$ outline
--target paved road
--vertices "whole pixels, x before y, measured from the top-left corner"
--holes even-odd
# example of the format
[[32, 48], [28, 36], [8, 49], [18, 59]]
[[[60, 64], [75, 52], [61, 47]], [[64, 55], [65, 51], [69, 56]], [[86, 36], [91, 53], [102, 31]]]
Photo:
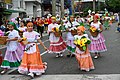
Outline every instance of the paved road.
[[[103, 33], [105, 37], [106, 41], [106, 43], [108, 51], [102, 54], [102, 57], [98, 59], [93, 59], [94, 63], [96, 69], [92, 71], [88, 72], [83, 72], [85, 71], [78, 70], [78, 69], [77, 65], [78, 66], [77, 62], [75, 58], [68, 58], [66, 57], [67, 51], [64, 52], [64, 57], [60, 58], [55, 58], [55, 55], [54, 54], [50, 54], [46, 53], [43, 55], [42, 56], [43, 61], [47, 62], [48, 64], [48, 68], [45, 74], [45, 75], [64, 74], [119, 74], [120, 72], [120, 51], [119, 53], [120, 46], [119, 48], [120, 44], [120, 33], [116, 33], [115, 30], [115, 26], [118, 24], [114, 23], [110, 29], [110, 30], [103, 31], [105, 32]], [[42, 40], [47, 47], [49, 46], [48, 36], [47, 36], [42, 39]], [[12, 74], [10, 75], [18, 74], [18, 72], [16, 70], [9, 74]], [[41, 55], [44, 51], [43, 48], [40, 46], [39, 46], [41, 50]], [[2, 50], [4, 54], [4, 49], [2, 49]], [[65, 35], [62, 36], [65, 38]], [[92, 56], [93, 58], [93, 54], [91, 54]]]

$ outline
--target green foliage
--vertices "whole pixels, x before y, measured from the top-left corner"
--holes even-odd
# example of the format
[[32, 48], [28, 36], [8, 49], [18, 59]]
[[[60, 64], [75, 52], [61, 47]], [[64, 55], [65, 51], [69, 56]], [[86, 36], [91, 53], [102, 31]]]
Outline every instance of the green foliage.
[[120, 10], [120, 0], [106, 0], [106, 6], [109, 12], [110, 11], [115, 12], [119, 12]]

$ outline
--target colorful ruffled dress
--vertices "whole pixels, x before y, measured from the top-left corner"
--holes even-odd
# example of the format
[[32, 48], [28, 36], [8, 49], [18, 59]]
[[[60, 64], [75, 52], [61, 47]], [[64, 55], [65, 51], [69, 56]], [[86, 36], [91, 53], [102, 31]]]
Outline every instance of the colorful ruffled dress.
[[27, 37], [27, 39], [29, 43], [29, 45], [28, 43], [25, 47], [25, 50], [23, 56], [21, 64], [18, 69], [19, 72], [23, 74], [31, 72], [29, 73], [36, 73], [40, 74], [45, 72], [46, 68], [47, 67], [43, 64], [42, 59], [40, 53], [40, 51], [37, 44], [37, 39], [40, 39], [39, 35], [40, 37], [39, 33], [38, 33], [34, 31], [30, 32], [24, 32], [23, 35], [26, 39]]
[[[91, 69], [95, 69], [94, 66], [90, 53], [88, 47], [87, 47], [86, 51], [81, 51], [77, 46], [75, 52], [75, 53], [77, 61], [78, 61], [79, 67], [81, 70], [90, 71]], [[82, 38], [84, 35], [89, 41], [88, 35], [86, 34], [84, 34], [78, 37]]]
[[[2, 63], [1, 67], [3, 68], [7, 68], [7, 69], [15, 67], [18, 67], [20, 64], [22, 58], [23, 52], [22, 48], [21, 47], [17, 41], [11, 41], [7, 42], [7, 49], [4, 57], [4, 61]], [[12, 31], [8, 31], [10, 32], [8, 36], [9, 39], [14, 39], [12, 38], [18, 37], [19, 38], [20, 37], [18, 31], [14, 30]]]
[[59, 25], [55, 23], [56, 24], [50, 23], [52, 24], [48, 25], [48, 29], [49, 37], [50, 45], [49, 49], [49, 53], [57, 53], [58, 54], [64, 52], [66, 49], [66, 44], [61, 36], [59, 37], [57, 37], [53, 34], [55, 33], [49, 33], [50, 32], [51, 32], [54, 27], [58, 27]]
[[[91, 36], [91, 41], [92, 41], [90, 45], [90, 52], [94, 53], [98, 52], [97, 53], [108, 51], [107, 50], [105, 43], [105, 40], [102, 33], [99, 33], [97, 37], [95, 37]], [[100, 25], [101, 23], [100, 22], [96, 23], [93, 23], [92, 21], [91, 26], [97, 27], [95, 28], [100, 29]]]
[[[66, 39], [67, 46], [67, 50], [73, 54], [75, 53], [76, 45], [74, 43], [74, 37], [71, 33], [71, 32], [67, 32]], [[65, 28], [70, 30], [71, 31], [72, 28], [78, 26], [80, 24], [78, 22], [74, 21], [72, 23], [68, 22], [67, 23], [65, 26]]]

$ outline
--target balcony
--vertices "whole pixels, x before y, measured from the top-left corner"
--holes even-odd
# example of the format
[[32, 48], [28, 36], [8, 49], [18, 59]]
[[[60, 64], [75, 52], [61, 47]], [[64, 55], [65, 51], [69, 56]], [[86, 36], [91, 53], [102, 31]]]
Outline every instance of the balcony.
[[41, 3], [41, 0], [23, 0], [26, 2], [36, 2]]

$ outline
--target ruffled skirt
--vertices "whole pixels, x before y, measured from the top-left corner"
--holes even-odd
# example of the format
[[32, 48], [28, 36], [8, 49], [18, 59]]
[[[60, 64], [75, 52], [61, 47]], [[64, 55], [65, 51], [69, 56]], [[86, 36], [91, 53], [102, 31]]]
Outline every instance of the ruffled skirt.
[[102, 34], [101, 33], [96, 37], [95, 38], [91, 36], [91, 41], [92, 41], [89, 48], [91, 50], [89, 51], [93, 53], [98, 52], [103, 52], [107, 51], [106, 45], [105, 44], [105, 40]]
[[58, 42], [50, 42], [50, 44], [49, 51], [47, 52], [52, 53], [61, 53], [65, 51], [66, 49], [66, 44], [63, 40], [61, 36]]

